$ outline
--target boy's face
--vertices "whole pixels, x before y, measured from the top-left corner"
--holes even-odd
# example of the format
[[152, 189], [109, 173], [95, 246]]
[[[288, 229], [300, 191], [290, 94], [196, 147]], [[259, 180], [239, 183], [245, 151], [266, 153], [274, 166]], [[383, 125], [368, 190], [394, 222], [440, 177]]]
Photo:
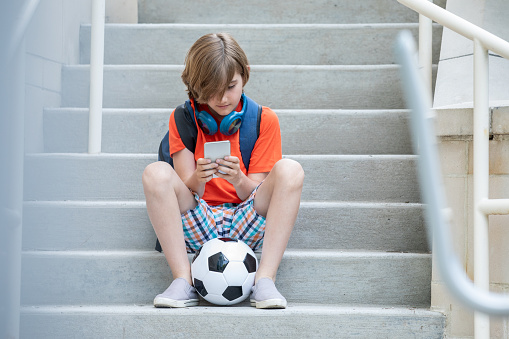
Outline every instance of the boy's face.
[[223, 97], [221, 97], [218, 95], [210, 98], [207, 102], [207, 104], [212, 111], [217, 114], [220, 119], [225, 116], [231, 113], [237, 106], [240, 100], [242, 94], [243, 86], [243, 82], [240, 73], [236, 72], [229, 85]]

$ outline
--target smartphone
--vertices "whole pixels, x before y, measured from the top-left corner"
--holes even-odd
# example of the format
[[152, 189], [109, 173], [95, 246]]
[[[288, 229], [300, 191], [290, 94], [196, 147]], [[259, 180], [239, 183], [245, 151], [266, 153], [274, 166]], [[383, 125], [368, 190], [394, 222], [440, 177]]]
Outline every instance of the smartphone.
[[[218, 159], [222, 159], [226, 156], [230, 156], [230, 140], [225, 140], [227, 141], [209, 142], [205, 143], [204, 146], [204, 158], [210, 159], [213, 163], [214, 162]], [[213, 177], [215, 178], [218, 176], [214, 175]]]

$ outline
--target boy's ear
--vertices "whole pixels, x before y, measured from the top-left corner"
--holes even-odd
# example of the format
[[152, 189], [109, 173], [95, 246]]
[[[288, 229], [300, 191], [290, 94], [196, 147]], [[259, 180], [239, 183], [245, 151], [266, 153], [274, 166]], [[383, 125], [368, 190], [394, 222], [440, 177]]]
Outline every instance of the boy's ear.
[[251, 71], [250, 66], [251, 65], [247, 65], [247, 69], [250, 71]]

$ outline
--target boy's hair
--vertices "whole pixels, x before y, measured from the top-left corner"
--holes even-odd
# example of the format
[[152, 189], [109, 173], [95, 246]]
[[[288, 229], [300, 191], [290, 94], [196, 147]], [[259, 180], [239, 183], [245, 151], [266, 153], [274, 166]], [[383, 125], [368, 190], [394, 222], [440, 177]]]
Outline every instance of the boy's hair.
[[244, 52], [232, 36], [227, 33], [219, 33], [215, 34], [207, 34], [198, 39], [189, 50], [186, 56], [185, 63], [185, 68], [182, 74], [182, 79], [187, 88], [188, 94], [190, 99], [194, 99], [200, 103], [205, 103], [212, 97], [216, 95], [223, 96], [236, 72], [240, 73], [244, 86], [249, 78], [248, 60]]

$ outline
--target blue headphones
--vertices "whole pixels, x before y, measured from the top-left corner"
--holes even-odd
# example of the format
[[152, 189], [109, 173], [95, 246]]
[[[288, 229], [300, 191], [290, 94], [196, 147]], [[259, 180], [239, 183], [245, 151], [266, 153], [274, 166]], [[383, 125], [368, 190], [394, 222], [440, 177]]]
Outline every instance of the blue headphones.
[[[235, 110], [223, 118], [220, 124], [219, 129], [222, 134], [228, 136], [233, 134], [238, 131], [242, 123], [244, 115], [246, 111], [247, 107], [247, 101], [244, 93], [242, 93], [241, 99], [243, 104], [240, 112], [235, 111]], [[204, 111], [194, 111], [199, 125], [203, 132], [208, 135], [213, 135], [217, 133], [218, 129], [217, 124], [215, 120], [208, 112]], [[186, 101], [186, 105], [189, 111], [193, 111], [189, 101]], [[196, 101], [194, 106], [197, 107]]]

